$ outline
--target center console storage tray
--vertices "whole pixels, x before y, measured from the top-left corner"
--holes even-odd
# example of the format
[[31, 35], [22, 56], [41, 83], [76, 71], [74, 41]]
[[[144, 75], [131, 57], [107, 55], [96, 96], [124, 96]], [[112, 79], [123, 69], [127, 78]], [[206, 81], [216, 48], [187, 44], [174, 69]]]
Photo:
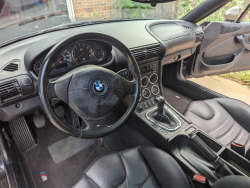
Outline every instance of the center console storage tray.
[[237, 169], [242, 172], [246, 175], [250, 177], [250, 162], [246, 159], [233, 151], [227, 148], [220, 154], [220, 157], [226, 161], [228, 163]]
[[[214, 173], [215, 167], [209, 162], [207, 158], [196, 146], [190, 138], [186, 131], [188, 130], [184, 130], [169, 141], [169, 147], [172, 154], [175, 158], [181, 165], [191, 176], [195, 174], [201, 174], [207, 177], [211, 182], [216, 182], [219, 177]], [[195, 134], [209, 146], [216, 154], [222, 158], [235, 175], [250, 176], [250, 162], [246, 159], [235, 152], [229, 148], [225, 147], [205, 133], [198, 130]]]

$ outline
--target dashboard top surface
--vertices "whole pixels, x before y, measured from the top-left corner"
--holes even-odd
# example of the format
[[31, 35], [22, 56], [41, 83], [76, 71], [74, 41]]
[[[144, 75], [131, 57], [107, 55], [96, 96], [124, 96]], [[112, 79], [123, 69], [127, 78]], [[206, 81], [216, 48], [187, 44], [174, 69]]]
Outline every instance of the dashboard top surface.
[[[138, 49], [142, 50], [149, 46], [156, 45], [160, 45], [162, 49], [161, 55], [158, 57], [160, 58], [173, 53], [186, 49], [190, 49], [199, 45], [196, 41], [195, 34], [202, 32], [202, 29], [197, 25], [187, 22], [179, 20], [175, 21], [171, 20], [136, 20], [132, 21], [125, 21], [106, 23], [91, 25], [56, 31], [36, 36], [11, 44], [0, 49], [0, 56], [1, 60], [0, 65], [0, 85], [7, 80], [17, 78], [22, 75], [26, 75], [30, 76], [34, 84], [35, 92], [32, 96], [23, 98], [24, 101], [37, 95], [37, 80], [32, 73], [34, 63], [43, 56], [44, 57], [51, 48], [60, 41], [71, 35], [78, 33], [83, 33], [100, 32], [111, 36], [117, 39], [130, 49], [133, 51]], [[107, 60], [107, 61], [115, 63], [118, 68], [125, 68], [118, 65], [127, 61], [122, 54], [112, 46], [110, 48], [102, 44], [88, 44], [87, 47], [94, 48], [87, 53], [91, 55], [84, 56], [86, 58], [92, 55], [91, 60], [94, 64], [98, 64], [98, 54], [94, 59], [94, 52], [97, 48], [103, 50], [104, 56]], [[166, 36], [162, 36], [168, 39], [168, 40], [155, 35], [150, 28], [158, 24], [168, 24], [169, 27], [174, 24], [176, 30], [180, 29], [180, 33], [185, 33], [182, 35], [176, 36], [171, 36], [174, 32], [167, 32], [169, 28], [165, 27], [164, 29]], [[65, 60], [68, 68], [72, 66], [66, 61], [72, 61], [74, 65], [77, 61], [81, 53], [73, 50], [75, 43], [65, 48], [64, 56], [68, 57], [69, 51], [71, 55], [71, 59]], [[14, 60], [18, 60], [19, 64], [18, 70], [13, 72], [2, 72], [3, 68]], [[60, 54], [58, 54], [57, 60], [61, 60]], [[186, 32], [186, 27], [189, 27]], [[164, 32], [160, 34], [164, 34]]]

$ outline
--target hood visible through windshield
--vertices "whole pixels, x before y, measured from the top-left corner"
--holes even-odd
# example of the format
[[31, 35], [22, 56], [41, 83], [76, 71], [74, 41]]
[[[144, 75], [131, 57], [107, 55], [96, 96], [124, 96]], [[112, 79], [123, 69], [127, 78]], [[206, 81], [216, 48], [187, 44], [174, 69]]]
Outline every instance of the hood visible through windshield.
[[[114, 20], [125, 19], [144, 18], [148, 17], [155, 18], [174, 19], [178, 19], [183, 11], [177, 2], [163, 3], [153, 7], [149, 4], [141, 3], [137, 3], [130, 0], [79, 0], [11, 0], [7, 0], [0, 16], [0, 35], [1, 33], [0, 43], [4, 42], [17, 37], [57, 26], [67, 22], [87, 20]], [[190, 5], [194, 7], [200, 3]], [[201, 2], [204, 0], [198, 0]]]

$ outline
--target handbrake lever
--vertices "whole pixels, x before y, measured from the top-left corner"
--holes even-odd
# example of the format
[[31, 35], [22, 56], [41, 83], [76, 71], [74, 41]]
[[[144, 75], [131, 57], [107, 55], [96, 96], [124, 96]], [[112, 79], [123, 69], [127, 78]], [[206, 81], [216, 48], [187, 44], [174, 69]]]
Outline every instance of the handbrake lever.
[[234, 175], [234, 174], [224, 162], [215, 152], [211, 150], [204, 141], [200, 139], [200, 137], [195, 134], [190, 133], [192, 134], [188, 135], [190, 136], [190, 138], [198, 149], [204, 154], [215, 168], [215, 172], [220, 178], [226, 176], [230, 175]]

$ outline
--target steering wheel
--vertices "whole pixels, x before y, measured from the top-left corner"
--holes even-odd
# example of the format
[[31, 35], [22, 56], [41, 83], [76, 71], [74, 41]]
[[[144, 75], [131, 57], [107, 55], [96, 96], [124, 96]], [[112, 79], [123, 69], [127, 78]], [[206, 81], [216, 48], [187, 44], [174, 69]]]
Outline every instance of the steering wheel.
[[[38, 77], [38, 90], [42, 108], [50, 121], [52, 123], [61, 130], [75, 137], [82, 138], [98, 138], [110, 134], [122, 126], [133, 112], [139, 100], [140, 82], [140, 71], [136, 61], [128, 48], [118, 40], [108, 35], [100, 33], [79, 33], [66, 38], [54, 46], [49, 52], [45, 58]], [[117, 48], [126, 57], [128, 64], [128, 68], [133, 76], [133, 80], [129, 81], [120, 76], [116, 73], [105, 68], [95, 65], [85, 65], [77, 68], [67, 73], [55, 81], [51, 81], [49, 78], [49, 73], [56, 65], [55, 57], [66, 45], [78, 40], [83, 40], [100, 41], [108, 43]], [[85, 122], [86, 126], [83, 128], [75, 128], [60, 120], [54, 112], [51, 106], [51, 102], [55, 97], [63, 101]], [[112, 115], [118, 105], [127, 95], [131, 96], [131, 102], [128, 108], [121, 118], [114, 123], [110, 125], [106, 122]]]

